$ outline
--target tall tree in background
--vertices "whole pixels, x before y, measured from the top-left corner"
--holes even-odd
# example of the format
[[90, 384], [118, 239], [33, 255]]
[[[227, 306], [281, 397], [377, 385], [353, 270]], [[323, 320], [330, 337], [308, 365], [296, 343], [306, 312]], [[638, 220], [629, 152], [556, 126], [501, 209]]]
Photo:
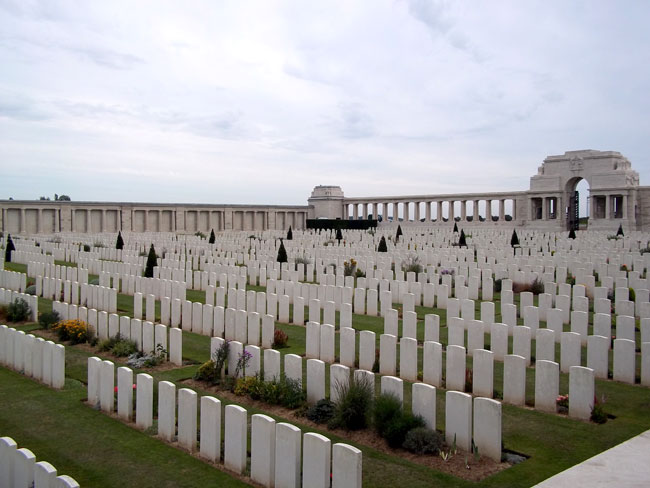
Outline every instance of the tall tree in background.
[[287, 253], [282, 240], [280, 246], [278, 250], [277, 261], [280, 263], [286, 263], [288, 260]]
[[403, 234], [401, 227], [402, 226], [398, 224], [398, 226], [396, 234], [396, 241], [400, 240], [399, 239]]
[[214, 229], [211, 229], [210, 237], [209, 238], [209, 242], [210, 244], [214, 244], [216, 239], [214, 231]]
[[122, 237], [121, 235], [121, 231], [118, 231], [118, 234], [116, 242], [116, 249], [122, 250], [124, 246], [124, 242]]
[[519, 246], [520, 244], [520, 243], [516, 230], [513, 230], [513, 233], [511, 238], [511, 242], [510, 242], [512, 247]]
[[288, 231], [287, 234], [286, 239], [288, 240], [292, 240], [293, 238], [292, 227], [290, 226]]
[[144, 276], [148, 278], [153, 278], [154, 267], [157, 266], [157, 256], [154, 247], [153, 243], [152, 243], [148, 254], [145, 271]]
[[387, 252], [387, 245], [386, 240], [384, 236], [382, 236], [379, 243], [377, 250], [379, 252]]
[[5, 251], [5, 262], [11, 262], [11, 259], [12, 253], [15, 249], [15, 246], [12, 239], [11, 238], [10, 233], [7, 238], [6, 246]]

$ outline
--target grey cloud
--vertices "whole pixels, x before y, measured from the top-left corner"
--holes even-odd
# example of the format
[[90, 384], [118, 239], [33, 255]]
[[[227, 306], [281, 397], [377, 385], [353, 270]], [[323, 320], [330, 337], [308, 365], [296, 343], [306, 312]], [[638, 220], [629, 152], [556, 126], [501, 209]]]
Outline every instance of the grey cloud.
[[38, 108], [32, 101], [18, 97], [4, 96], [0, 96], [0, 116], [17, 120], [30, 121], [37, 121], [51, 118], [50, 114], [41, 108]]
[[70, 47], [62, 47], [62, 48], [85, 59], [89, 60], [98, 65], [118, 70], [129, 70], [140, 64], [144, 64], [144, 60], [136, 56], [107, 49]]
[[356, 139], [369, 137], [375, 134], [371, 117], [363, 108], [359, 103], [339, 103], [340, 117], [340, 133], [343, 137], [351, 139]]

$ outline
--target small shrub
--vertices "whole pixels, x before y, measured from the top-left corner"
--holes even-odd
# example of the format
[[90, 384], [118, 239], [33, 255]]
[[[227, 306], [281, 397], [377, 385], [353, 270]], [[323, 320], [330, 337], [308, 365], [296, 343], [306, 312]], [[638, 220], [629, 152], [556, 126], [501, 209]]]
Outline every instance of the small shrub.
[[544, 285], [541, 279], [539, 278], [535, 278], [535, 279], [530, 286], [530, 287], [529, 291], [533, 293], [534, 295], [538, 295], [542, 293], [544, 293]]
[[390, 447], [395, 448], [402, 447], [405, 441], [407, 433], [412, 430], [419, 427], [424, 427], [425, 423], [422, 417], [413, 415], [412, 413], [400, 410], [400, 414], [392, 418], [387, 425], [383, 436], [387, 441]]
[[411, 254], [402, 262], [402, 270], [406, 273], [410, 272], [419, 273], [423, 272], [423, 267], [420, 260], [419, 256]]
[[99, 279], [97, 278], [90, 280], [89, 283], [91, 285], [99, 285]]
[[294, 409], [303, 405], [306, 400], [306, 394], [302, 388], [301, 384], [296, 380], [284, 377], [284, 374], [280, 380], [281, 395], [280, 396], [280, 404], [287, 408]]
[[202, 364], [198, 369], [193, 378], [199, 381], [213, 381], [215, 374], [215, 367], [216, 363], [212, 360], [208, 360], [208, 361]]
[[357, 269], [354, 275], [356, 278], [365, 277], [366, 277], [366, 273], [358, 269]]
[[466, 368], [465, 377], [465, 392], [468, 393], [472, 393], [473, 391], [473, 372], [470, 368]]
[[336, 403], [336, 424], [341, 426], [348, 430], [359, 430], [368, 427], [370, 413], [372, 409], [374, 390], [374, 384], [370, 382], [367, 378], [363, 377], [358, 379], [354, 378], [347, 384], [342, 384], [336, 383], [335, 388], [338, 394], [338, 400]]
[[301, 256], [299, 256], [294, 259], [294, 262], [297, 264], [302, 264], [306, 266], [307, 265], [311, 264], [311, 260], [305, 255], [304, 254]]
[[34, 285], [30, 285], [25, 289], [25, 293], [31, 295], [36, 295], [36, 286]]
[[405, 440], [403, 444], [403, 448], [409, 451], [420, 455], [427, 454], [432, 454], [437, 455], [440, 451], [444, 444], [443, 438], [437, 431], [424, 427], [417, 427], [407, 432]]
[[594, 397], [594, 404], [591, 411], [590, 420], [595, 423], [599, 424], [603, 424], [607, 422], [608, 418], [608, 414], [604, 411], [604, 396], [601, 403], [595, 395]]
[[201, 239], [205, 239], [206, 237], [207, 236], [203, 233], [204, 232], [198, 231], [193, 234]]
[[321, 399], [314, 405], [309, 408], [306, 413], [306, 417], [310, 420], [316, 423], [320, 424], [329, 422], [335, 414], [335, 404], [328, 399]]
[[147, 259], [145, 268], [144, 277], [149, 278], [153, 278], [153, 274], [154, 272], [153, 268], [157, 266], [157, 257], [153, 243], [152, 243], [150, 247]]
[[121, 357], [126, 357], [131, 355], [137, 352], [137, 344], [133, 341], [129, 339], [122, 339], [115, 344], [110, 351], [116, 356]]
[[25, 300], [21, 298], [17, 298], [8, 305], [6, 315], [8, 321], [13, 322], [20, 322], [28, 320], [30, 316], [31, 312], [31, 308]]
[[383, 437], [385, 431], [393, 418], [401, 414], [402, 405], [399, 399], [395, 395], [381, 393], [375, 400], [372, 411], [374, 427], [379, 435]]
[[494, 292], [501, 292], [502, 288], [502, 279], [496, 279], [498, 280], [494, 280]]
[[128, 356], [127, 364], [131, 367], [137, 369], [148, 367], [154, 367], [162, 363], [166, 360], [167, 352], [159, 343], [155, 353], [148, 354], [144, 354], [138, 351], [133, 353]]
[[629, 300], [633, 302], [637, 301], [636, 300], [636, 294], [634, 289], [630, 287], [629, 290]]
[[58, 312], [53, 311], [51, 312], [47, 312], [39, 314], [39, 322], [40, 326], [44, 329], [49, 329], [51, 326], [60, 321], [61, 318]]
[[56, 332], [60, 340], [65, 341], [69, 341], [73, 344], [77, 344], [87, 342], [91, 336], [90, 336], [87, 324], [86, 322], [76, 319], [59, 321], [50, 328], [55, 332]]
[[83, 251], [86, 252], [90, 252], [91, 250], [91, 246], [87, 244], [84, 244], [83, 247]]
[[282, 348], [287, 347], [288, 341], [288, 336], [283, 330], [279, 329], [275, 329], [273, 342], [272, 347], [277, 349], [278, 348]]

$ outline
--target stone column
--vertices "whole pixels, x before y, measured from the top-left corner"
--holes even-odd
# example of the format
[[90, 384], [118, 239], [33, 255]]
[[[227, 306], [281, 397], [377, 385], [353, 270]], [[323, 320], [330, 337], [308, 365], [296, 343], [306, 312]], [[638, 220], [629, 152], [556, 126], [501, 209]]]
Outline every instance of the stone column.
[[26, 232], [25, 225], [25, 210], [26, 209], [22, 208], [20, 210], [20, 233], [24, 233]]
[[42, 215], [43, 209], [39, 208], [38, 211], [37, 234], [38, 232], [38, 234], [42, 233]]
[[410, 216], [409, 213], [409, 206], [410, 202], [405, 202], [403, 203], [404, 209], [404, 217], [403, 217], [405, 222], [408, 222]]
[[426, 202], [425, 203], [425, 218], [426, 222], [430, 224], [431, 222], [431, 208], [432, 202], [428, 201]]
[[505, 220], [505, 199], [500, 199], [499, 202], [499, 218], [501, 221]]
[[467, 201], [466, 200], [462, 200], [461, 203], [461, 220], [464, 221], [466, 220], [466, 205]]
[[623, 219], [627, 219], [628, 217], [627, 205], [628, 203], [628, 196], [625, 194], [623, 194], [622, 197], [622, 205], [623, 209], [622, 216]]
[[452, 201], [449, 201], [449, 215], [448, 217], [450, 222], [454, 221], [455, 215], [454, 204], [454, 200], [450, 200]]
[[91, 211], [88, 207], [85, 211], [86, 219], [86, 226], [85, 233], [90, 233], [92, 230], [92, 218]]
[[486, 221], [491, 222], [492, 220], [491, 200], [490, 199], [486, 199]]
[[437, 203], [437, 221], [439, 224], [442, 220], [442, 206], [443, 202], [439, 200]]
[[420, 202], [415, 201], [417, 202], [414, 203], [415, 207], [415, 213], [414, 220], [418, 222], [420, 221]]
[[399, 214], [398, 213], [399, 206], [398, 202], [393, 202], [393, 221], [396, 222], [398, 221]]
[[478, 200], [474, 200], [473, 203], [473, 221], [475, 222], [479, 222], [479, 202]]
[[60, 232], [61, 209], [59, 208], [60, 209], [55, 209], [54, 216], [54, 232], [56, 233]]
[[542, 220], [547, 220], [547, 211], [548, 201], [547, 197], [542, 197]]
[[354, 203], [353, 210], [353, 219], [356, 220], [358, 219], [358, 203]]
[[611, 197], [610, 195], [606, 195], [605, 198], [605, 214], [604, 218], [608, 220], [611, 218], [611, 214], [610, 205]]
[[362, 219], [365, 220], [367, 219], [368, 215], [368, 203], [363, 203], [362, 206], [362, 213], [363, 211]]
[[[156, 231], [159, 232], [161, 232], [162, 220], [162, 211], [160, 210], [158, 210], [158, 222]], [[208, 230], [210, 230], [209, 228]]]

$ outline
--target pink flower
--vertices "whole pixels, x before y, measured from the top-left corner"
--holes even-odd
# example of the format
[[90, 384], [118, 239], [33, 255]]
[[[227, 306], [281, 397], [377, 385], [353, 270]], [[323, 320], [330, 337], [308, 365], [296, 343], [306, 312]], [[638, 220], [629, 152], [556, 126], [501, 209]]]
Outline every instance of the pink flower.
[[132, 386], [133, 389], [136, 389], [137, 387], [136, 383], [135, 385], [134, 383]]
[[114, 393], [117, 393], [118, 392], [118, 388], [116, 385], [114, 388]]

